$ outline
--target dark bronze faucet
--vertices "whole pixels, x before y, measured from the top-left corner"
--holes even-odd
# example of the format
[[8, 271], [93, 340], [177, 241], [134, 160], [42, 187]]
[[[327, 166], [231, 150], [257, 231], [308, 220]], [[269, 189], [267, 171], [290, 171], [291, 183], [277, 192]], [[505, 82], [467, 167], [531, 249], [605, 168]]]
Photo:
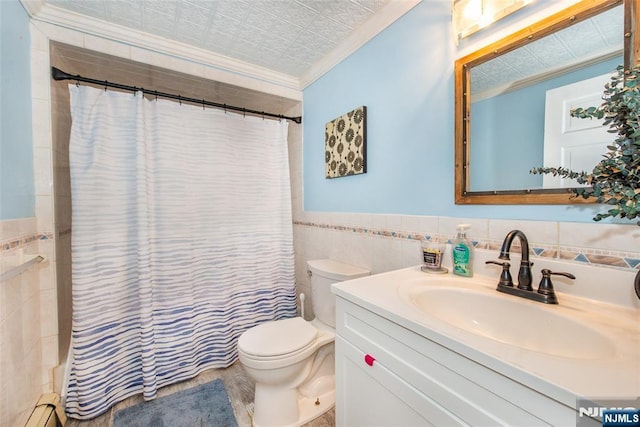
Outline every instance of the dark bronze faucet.
[[519, 237], [521, 252], [521, 258], [520, 267], [518, 275], [518, 284], [517, 288], [526, 291], [532, 291], [532, 278], [531, 267], [533, 264], [530, 260], [529, 246], [527, 238], [523, 232], [519, 230], [513, 230], [508, 233], [503, 242], [500, 252], [499, 259], [506, 260], [510, 260], [510, 251], [511, 245], [515, 237]]
[[521, 253], [521, 259], [520, 268], [518, 276], [518, 286], [514, 287], [509, 269], [511, 265], [507, 262], [486, 261], [487, 264], [494, 264], [501, 265], [503, 269], [497, 287], [497, 291], [548, 304], [559, 304], [550, 278], [551, 275], [561, 275], [573, 279], [576, 277], [571, 274], [562, 272], [553, 272], [547, 269], [542, 269], [542, 279], [539, 285], [537, 292], [531, 287], [532, 279], [531, 267], [533, 264], [530, 259], [528, 240], [523, 232], [519, 230], [512, 230], [506, 236], [501, 248], [499, 258], [505, 260], [510, 260], [509, 253], [514, 238], [518, 237], [520, 241]]

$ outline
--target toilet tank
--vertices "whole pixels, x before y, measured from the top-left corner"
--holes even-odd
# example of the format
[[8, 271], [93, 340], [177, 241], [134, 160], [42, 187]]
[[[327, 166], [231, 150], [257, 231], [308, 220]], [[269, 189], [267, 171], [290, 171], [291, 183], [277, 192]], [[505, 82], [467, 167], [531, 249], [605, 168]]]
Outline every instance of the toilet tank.
[[335, 329], [335, 296], [331, 291], [331, 284], [361, 277], [371, 274], [368, 270], [348, 264], [328, 259], [320, 260], [309, 260], [307, 264], [311, 285], [311, 299], [313, 311], [317, 319]]

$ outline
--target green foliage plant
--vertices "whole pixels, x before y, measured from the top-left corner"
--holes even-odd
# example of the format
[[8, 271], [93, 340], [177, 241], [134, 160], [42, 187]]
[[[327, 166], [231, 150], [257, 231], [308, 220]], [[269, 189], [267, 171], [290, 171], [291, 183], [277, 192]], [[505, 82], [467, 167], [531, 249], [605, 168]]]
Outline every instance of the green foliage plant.
[[[588, 186], [572, 188], [573, 197], [594, 198], [596, 203], [607, 205], [606, 212], [598, 213], [593, 219], [599, 221], [608, 217], [618, 217], [632, 220], [640, 218], [640, 64], [625, 73], [624, 66], [618, 66], [610, 81], [606, 84], [602, 98], [604, 101], [599, 107], [577, 108], [571, 111], [572, 117], [604, 119], [603, 126], [609, 126], [608, 132], [617, 135], [612, 145], [607, 146], [608, 151], [590, 173], [586, 172], [577, 172], [561, 167], [539, 167], [532, 169], [529, 173], [540, 174], [548, 174], [576, 180], [580, 184], [584, 184]], [[640, 219], [636, 224], [640, 226]]]

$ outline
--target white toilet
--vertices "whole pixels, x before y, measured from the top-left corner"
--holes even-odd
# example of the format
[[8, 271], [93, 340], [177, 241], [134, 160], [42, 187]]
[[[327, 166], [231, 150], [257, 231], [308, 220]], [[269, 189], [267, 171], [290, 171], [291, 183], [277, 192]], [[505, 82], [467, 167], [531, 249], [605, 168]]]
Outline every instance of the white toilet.
[[267, 322], [245, 331], [238, 340], [239, 359], [245, 370], [255, 381], [255, 392], [253, 425], [257, 427], [271, 427], [299, 426], [321, 415], [335, 404], [334, 340], [335, 336], [335, 298], [330, 289], [332, 283], [369, 275], [369, 271], [350, 265], [331, 260], [312, 260], [307, 263], [311, 283], [312, 305], [316, 317], [309, 322], [300, 317]]

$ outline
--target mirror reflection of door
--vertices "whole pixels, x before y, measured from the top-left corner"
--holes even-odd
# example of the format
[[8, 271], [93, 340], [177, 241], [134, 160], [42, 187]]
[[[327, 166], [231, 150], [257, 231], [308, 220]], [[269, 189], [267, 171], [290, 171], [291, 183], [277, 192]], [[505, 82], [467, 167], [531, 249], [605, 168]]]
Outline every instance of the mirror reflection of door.
[[[544, 167], [563, 167], [578, 172], [582, 171], [591, 172], [596, 164], [600, 162], [607, 151], [607, 146], [613, 142], [615, 135], [607, 132], [608, 127], [603, 125], [603, 120], [591, 119], [582, 119], [571, 116], [570, 111], [578, 107], [586, 108], [601, 105], [603, 90], [610, 77], [609, 73], [546, 91], [545, 114], [544, 149]], [[567, 188], [580, 186], [575, 180], [556, 177], [549, 175], [543, 175], [543, 188]]]

